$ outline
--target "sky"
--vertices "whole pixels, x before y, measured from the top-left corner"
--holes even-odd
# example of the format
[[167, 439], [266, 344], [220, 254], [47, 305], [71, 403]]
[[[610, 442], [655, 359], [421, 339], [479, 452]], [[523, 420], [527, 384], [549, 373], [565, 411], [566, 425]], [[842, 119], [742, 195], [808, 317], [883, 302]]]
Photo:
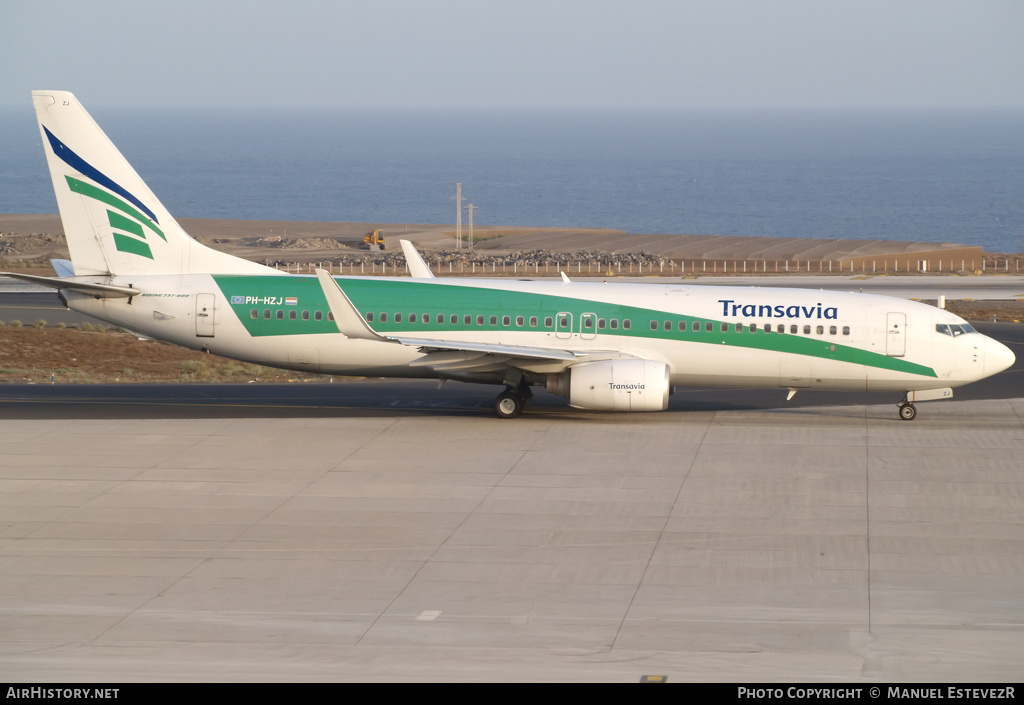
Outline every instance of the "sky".
[[297, 0], [177, 0], [173, 3], [133, 0], [0, 0], [0, 106], [28, 105], [30, 89], [71, 90], [88, 106], [278, 107], [307, 106], [388, 109], [598, 109], [1023, 107], [1024, 99], [1024, 0]]

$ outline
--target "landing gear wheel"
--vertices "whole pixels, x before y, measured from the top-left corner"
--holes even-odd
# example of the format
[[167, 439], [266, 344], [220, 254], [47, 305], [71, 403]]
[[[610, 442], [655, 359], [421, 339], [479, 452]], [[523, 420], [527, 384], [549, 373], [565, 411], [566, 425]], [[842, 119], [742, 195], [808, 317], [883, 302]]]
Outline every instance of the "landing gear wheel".
[[916, 416], [916, 408], [913, 403], [906, 402], [899, 404], [899, 415], [902, 420], [908, 421], [913, 420]]
[[525, 405], [525, 398], [514, 391], [507, 390], [498, 395], [494, 403], [494, 408], [495, 412], [499, 418], [513, 418], [520, 415]]

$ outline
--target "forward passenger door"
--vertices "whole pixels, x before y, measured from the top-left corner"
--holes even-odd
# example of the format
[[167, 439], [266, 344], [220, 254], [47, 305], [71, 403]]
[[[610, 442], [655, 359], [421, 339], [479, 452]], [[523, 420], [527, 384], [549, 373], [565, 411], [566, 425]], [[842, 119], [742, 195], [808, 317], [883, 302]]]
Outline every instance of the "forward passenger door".
[[886, 344], [886, 352], [887, 356], [901, 357], [905, 355], [906, 349], [906, 314], [899, 312], [888, 312], [887, 317]]

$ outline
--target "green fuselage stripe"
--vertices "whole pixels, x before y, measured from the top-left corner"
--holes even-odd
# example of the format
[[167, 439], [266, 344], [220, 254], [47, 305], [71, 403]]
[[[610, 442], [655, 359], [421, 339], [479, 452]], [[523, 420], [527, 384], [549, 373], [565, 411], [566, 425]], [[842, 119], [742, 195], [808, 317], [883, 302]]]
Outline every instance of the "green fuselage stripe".
[[[606, 338], [611, 336], [722, 345], [796, 354], [933, 377], [937, 375], [930, 367], [816, 337], [764, 331], [751, 332], [745, 325], [739, 333], [735, 321], [728, 323], [726, 332], [720, 331], [722, 320], [681, 315], [653, 309], [536, 293], [429, 283], [414, 280], [338, 278], [338, 283], [362, 315], [373, 312], [372, 328], [382, 335], [443, 339], [451, 332], [555, 332], [555, 325], [544, 327], [545, 318], [562, 313], [572, 314], [572, 333], [580, 333], [580, 315], [588, 314], [607, 321], [618, 319], [620, 328], [585, 331]], [[327, 318], [328, 305], [316, 277], [282, 277], [218, 275], [214, 278], [244, 328], [255, 337], [339, 332], [337, 326]], [[529, 326], [530, 317], [538, 317], [538, 326]], [[394, 322], [395, 312], [403, 314], [401, 323]], [[632, 321], [630, 330], [621, 327], [624, 320]], [[322, 321], [314, 320], [315, 311], [322, 311]], [[424, 313], [430, 316], [430, 324], [421, 323]], [[693, 322], [700, 323], [700, 331], [691, 330]], [[309, 311], [309, 320], [302, 320], [302, 311]], [[380, 313], [387, 313], [387, 322], [380, 322]], [[409, 323], [409, 314], [416, 314], [416, 323]], [[705, 332], [706, 323], [712, 323], [713, 332]], [[503, 325], [503, 316], [510, 317], [510, 325]], [[649, 328], [652, 320], [659, 322], [656, 329]], [[452, 314], [457, 314], [457, 323], [449, 322]], [[471, 316], [471, 324], [464, 324], [464, 316]], [[483, 316], [483, 325], [477, 325], [477, 316]], [[516, 325], [517, 317], [523, 317], [523, 325]], [[686, 322], [685, 330], [679, 330], [679, 322]], [[668, 331], [664, 326], [665, 321], [671, 322]]]

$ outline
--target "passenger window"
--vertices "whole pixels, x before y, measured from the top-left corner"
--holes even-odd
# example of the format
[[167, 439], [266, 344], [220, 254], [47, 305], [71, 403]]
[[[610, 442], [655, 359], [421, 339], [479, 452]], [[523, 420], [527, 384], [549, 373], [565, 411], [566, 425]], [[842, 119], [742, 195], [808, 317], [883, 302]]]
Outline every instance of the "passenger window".
[[538, 324], [538, 318], [535, 316], [531, 316], [529, 320], [529, 323], [530, 327], [536, 327]]
[[397, 312], [394, 316], [394, 322], [397, 323], [401, 323], [402, 321], [402, 314]]
[[251, 309], [250, 316], [253, 320], [258, 318], [258, 310], [256, 309]]
[[653, 320], [650, 322], [650, 326], [651, 330], [657, 330], [657, 322]]
[[511, 317], [506, 315], [502, 317], [502, 325], [505, 326], [509, 326], [511, 323]]
[[623, 329], [629, 330], [631, 327], [631, 320], [629, 319], [624, 319], [623, 322]]
[[753, 333], [757, 331], [757, 325], [752, 323], [753, 324], [749, 324], [749, 332]]
[[569, 320], [567, 316], [562, 316], [559, 320], [559, 327], [565, 329], [569, 329]]
[[685, 332], [687, 329], [687, 323], [684, 321], [680, 321], [678, 324], [678, 328], [680, 332]]
[[735, 323], [735, 332], [739, 333], [743, 332], [745, 326], [741, 323], [737, 323], [736, 325]]
[[830, 326], [830, 327], [829, 331], [830, 335], [836, 335], [837, 333], [837, 327], [835, 326]]
[[366, 318], [367, 322], [373, 322], [374, 320], [374, 315], [371, 311], [366, 313]]
[[516, 319], [516, 324], [519, 328], [520, 327], [524, 326], [524, 317], [522, 316], [517, 316]]
[[328, 312], [328, 320], [333, 322], [335, 320], [334, 317], [333, 312], [329, 311]]
[[590, 316], [583, 318], [583, 326], [585, 329], [589, 329], [593, 328], [593, 320]]
[[472, 316], [470, 315], [464, 315], [464, 325], [472, 325]]
[[[388, 317], [387, 313], [381, 312], [379, 318], [380, 322], [385, 323], [388, 321]], [[333, 320], [333, 317], [330, 319]]]
[[322, 321], [323, 315], [322, 316], [322, 311], [318, 310], [314, 312], [314, 319], [317, 321]]
[[807, 335], [811, 334], [811, 326], [809, 325], [804, 325], [803, 330], [803, 334]]
[[276, 313], [276, 317], [279, 321], [284, 319], [284, 311], [282, 310], [277, 310]]
[[720, 332], [724, 333], [728, 332], [728, 323], [727, 323], [722, 322], [720, 328]]
[[824, 334], [824, 327], [820, 325], [816, 327], [816, 332], [819, 336]]
[[479, 325], [484, 325], [484, 316], [482, 315], [478, 315], [476, 319], [476, 324]]
[[546, 317], [544, 320], [544, 326], [547, 328], [551, 328], [553, 325], [553, 318], [551, 317]]
[[597, 322], [597, 326], [599, 330], [601, 330], [605, 329], [606, 325], [606, 320], [602, 318], [599, 318]]
[[[413, 313], [412, 312], [409, 316], [408, 322], [411, 323], [416, 323], [417, 318], [417, 314]], [[397, 316], [396, 319], [397, 321]]]
[[271, 310], [268, 309], [263, 311], [263, 318], [267, 320], [271, 319]]
[[790, 333], [793, 334], [797, 334], [798, 332], [798, 325], [794, 324], [790, 326]]
[[671, 331], [672, 327], [672, 325], [671, 321], [666, 320], [663, 326], [664, 330], [669, 331]]
[[618, 327], [618, 319], [611, 319], [610, 322], [610, 328], [613, 329], [617, 329]]
[[691, 326], [691, 330], [694, 332], [699, 332], [701, 328], [700, 322], [694, 321]]
[[705, 325], [705, 332], [713, 332], [713, 323], [709, 322], [708, 321]]
[[428, 314], [423, 314], [421, 317], [421, 322], [424, 324], [429, 324], [430, 322], [430, 315]]
[[770, 323], [766, 323], [763, 327], [765, 333], [771, 333], [772, 331], [772, 327]]
[[489, 324], [494, 327], [497, 323], [497, 317], [493, 315], [489, 317]]
[[297, 312], [295, 310], [291, 310], [290, 312], [289, 310], [289, 319], [292, 320], [296, 320], [297, 316]]
[[783, 324], [778, 324], [776, 329], [778, 333], [785, 333], [785, 325]]
[[310, 313], [307, 309], [302, 312], [302, 317], [301, 315], [302, 320], [307, 320], [307, 322], [310, 318]]
[[[457, 325], [458, 323], [458, 315], [456, 314], [452, 314], [449, 319], [450, 323], [453, 325]], [[466, 321], [467, 325], [469, 323], [468, 316]]]
[[850, 335], [850, 327], [848, 326], [844, 326], [842, 330], [843, 335], [846, 336]]

